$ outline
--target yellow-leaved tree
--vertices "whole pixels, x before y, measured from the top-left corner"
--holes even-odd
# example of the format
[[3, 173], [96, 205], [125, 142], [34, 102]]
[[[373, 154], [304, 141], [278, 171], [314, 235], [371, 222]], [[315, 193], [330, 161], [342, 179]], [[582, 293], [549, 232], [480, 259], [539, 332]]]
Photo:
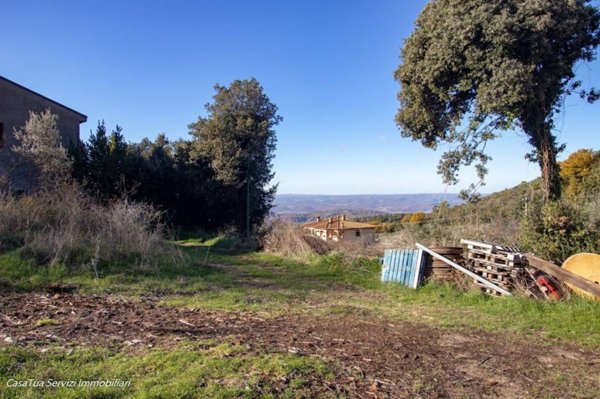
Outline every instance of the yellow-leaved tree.
[[600, 152], [597, 153], [590, 149], [581, 149], [571, 154], [567, 159], [560, 164], [560, 175], [563, 181], [565, 195], [571, 198], [574, 198], [578, 196], [583, 192], [584, 182], [591, 174], [595, 166], [600, 160]]

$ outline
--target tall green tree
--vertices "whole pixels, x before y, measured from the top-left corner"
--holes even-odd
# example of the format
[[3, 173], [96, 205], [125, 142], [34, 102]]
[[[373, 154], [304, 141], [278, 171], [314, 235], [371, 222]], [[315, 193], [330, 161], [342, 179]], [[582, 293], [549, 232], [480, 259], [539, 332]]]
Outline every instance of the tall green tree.
[[405, 42], [402, 52], [402, 62], [394, 76], [401, 86], [399, 97], [401, 106], [395, 118], [403, 136], [418, 140], [425, 146], [434, 149], [442, 142], [450, 143], [453, 147], [442, 156], [438, 170], [446, 183], [456, 184], [459, 166], [474, 164], [482, 183], [487, 170], [485, 164], [490, 158], [485, 152], [485, 145], [503, 130], [519, 129], [524, 132], [532, 149], [527, 159], [538, 163], [542, 171], [543, 187], [548, 199], [560, 197], [560, 178], [556, 156], [562, 149], [553, 133], [555, 114], [560, 111], [563, 96], [576, 92], [591, 102], [598, 98], [598, 91], [581, 89], [581, 82], [575, 80], [573, 68], [578, 61], [591, 61], [600, 42], [599, 13], [587, 0], [556, 0], [548, 1], [514, 0], [491, 1], [485, 0], [431, 0], [418, 17], [415, 30]]
[[216, 85], [213, 101], [205, 106], [208, 115], [189, 125], [190, 133], [194, 138], [194, 154], [208, 162], [217, 180], [230, 189], [230, 196], [228, 200], [232, 204], [233, 222], [239, 228], [244, 229], [248, 235], [252, 227], [262, 223], [270, 210], [277, 186], [268, 186], [274, 176], [272, 169], [272, 162], [276, 145], [276, 136], [275, 127], [283, 120], [277, 113], [278, 107], [270, 101], [259, 82], [253, 78], [249, 80], [236, 80], [227, 87]]
[[82, 149], [77, 149], [70, 154], [77, 162], [77, 167], [81, 168], [82, 160], [79, 158], [86, 156], [85, 166], [86, 172], [82, 174], [81, 171], [74, 171], [74, 176], [83, 175], [79, 179], [96, 195], [106, 199], [124, 195], [128, 189], [128, 171], [130, 161], [128, 150], [128, 145], [125, 141], [121, 127], [117, 125], [115, 129], [108, 135], [104, 121], [100, 121], [95, 132], [92, 132], [84, 152]]

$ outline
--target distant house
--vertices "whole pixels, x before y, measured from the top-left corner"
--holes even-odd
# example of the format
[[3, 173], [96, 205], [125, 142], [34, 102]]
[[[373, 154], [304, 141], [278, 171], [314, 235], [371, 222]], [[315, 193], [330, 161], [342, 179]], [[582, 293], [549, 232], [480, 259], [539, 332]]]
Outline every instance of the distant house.
[[11, 148], [17, 144], [13, 134], [15, 129], [19, 130], [25, 125], [29, 118], [29, 111], [39, 113], [48, 109], [59, 118], [57, 123], [62, 139], [62, 145], [67, 149], [71, 143], [78, 142], [80, 124], [87, 121], [87, 116], [20, 85], [0, 76], [0, 180], [9, 176], [11, 191], [29, 191], [32, 187], [33, 181], [31, 168], [26, 165], [20, 164]]
[[357, 222], [348, 220], [345, 215], [341, 215], [334, 217], [330, 217], [324, 221], [318, 216], [316, 221], [310, 222], [303, 225], [304, 231], [308, 234], [326, 241], [350, 241], [354, 240], [371, 241], [375, 239], [375, 230], [376, 226], [366, 223]]

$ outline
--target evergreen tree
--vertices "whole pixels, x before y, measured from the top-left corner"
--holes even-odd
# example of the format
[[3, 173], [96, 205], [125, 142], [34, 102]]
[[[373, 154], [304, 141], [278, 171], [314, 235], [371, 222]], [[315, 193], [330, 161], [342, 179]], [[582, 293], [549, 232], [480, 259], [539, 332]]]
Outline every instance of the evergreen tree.
[[114, 176], [112, 176], [109, 170], [110, 156], [109, 141], [106, 128], [104, 121], [99, 121], [95, 133], [92, 132], [88, 141], [87, 150], [88, 161], [87, 163], [88, 169], [86, 174], [84, 183], [86, 187], [98, 196], [103, 197], [111, 197], [113, 190]]
[[277, 114], [277, 106], [269, 101], [258, 81], [254, 78], [249, 80], [236, 80], [227, 87], [216, 85], [212, 103], [206, 105], [207, 116], [190, 125], [190, 132], [194, 139], [193, 147], [194, 156], [207, 162], [210, 166], [217, 181], [223, 184], [226, 191], [224, 201], [230, 205], [230, 219], [235, 226], [249, 234], [252, 228], [262, 223], [271, 209], [277, 186], [267, 187], [274, 176], [272, 169], [272, 162], [276, 145], [276, 133], [274, 129], [283, 119]]

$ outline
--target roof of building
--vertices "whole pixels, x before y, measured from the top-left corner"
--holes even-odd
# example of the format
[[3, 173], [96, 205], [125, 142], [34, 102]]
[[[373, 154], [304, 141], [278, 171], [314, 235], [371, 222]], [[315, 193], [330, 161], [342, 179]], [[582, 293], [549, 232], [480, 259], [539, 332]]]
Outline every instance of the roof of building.
[[373, 229], [377, 227], [367, 223], [352, 221], [339, 217], [335, 217], [330, 220], [328, 219], [317, 221], [310, 222], [303, 225], [304, 228], [323, 229], [321, 230], [330, 229], [340, 230], [349, 229]]
[[50, 102], [65, 109], [78, 115], [81, 117], [80, 123], [87, 122], [87, 116], [79, 112], [60, 103], [25, 87], [2, 76], [0, 76], [0, 80], [4, 81], [17, 87]]

